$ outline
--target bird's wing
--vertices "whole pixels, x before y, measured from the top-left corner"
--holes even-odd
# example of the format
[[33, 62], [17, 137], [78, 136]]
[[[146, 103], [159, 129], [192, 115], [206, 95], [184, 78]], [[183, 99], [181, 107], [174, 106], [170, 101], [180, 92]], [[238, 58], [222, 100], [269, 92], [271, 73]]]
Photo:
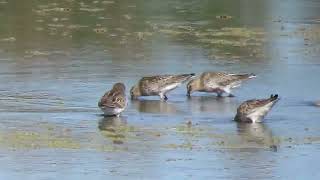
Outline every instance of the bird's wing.
[[256, 99], [247, 101], [243, 104], [241, 106], [242, 109], [241, 109], [243, 113], [248, 114], [252, 113], [257, 109], [262, 107], [265, 106], [271, 102], [273, 101], [269, 98], [270, 99]]
[[104, 107], [102, 106], [113, 108], [124, 108], [126, 105], [126, 98], [124, 92], [118, 91], [120, 90], [113, 89], [109, 91], [105, 93], [105, 94], [101, 99], [99, 102], [99, 107]]
[[238, 86], [241, 82], [242, 81], [246, 79], [249, 79], [251, 76], [251, 74], [226, 74], [224, 73], [219, 76], [219, 81], [217, 83], [222, 86]]
[[183, 83], [184, 82], [193, 76], [195, 75], [193, 74], [183, 74], [179, 75], [162, 75], [146, 77], [143, 77], [140, 81], [142, 87], [146, 87], [156, 90], [161, 89], [173, 84], [179, 83]]
[[203, 85], [204, 87], [213, 88], [217, 88], [227, 81], [228, 79], [228, 74], [221, 72], [204, 72], [201, 76]]

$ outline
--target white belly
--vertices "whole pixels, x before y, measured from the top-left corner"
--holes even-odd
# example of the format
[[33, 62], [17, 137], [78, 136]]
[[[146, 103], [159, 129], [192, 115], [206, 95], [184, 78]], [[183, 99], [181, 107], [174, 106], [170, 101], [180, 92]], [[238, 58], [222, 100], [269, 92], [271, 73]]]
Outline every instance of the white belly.
[[182, 84], [180, 83], [175, 83], [170, 85], [169, 85], [162, 89], [161, 92], [162, 93], [166, 94], [165, 93], [172, 90], [176, 88], [180, 85]]
[[254, 109], [254, 111], [252, 113], [248, 114], [248, 118], [249, 118], [254, 122], [262, 122], [263, 119], [270, 110], [272, 107], [274, 103], [275, 102], [271, 102], [265, 105], [265, 106]]
[[114, 115], [118, 115], [122, 112], [123, 112], [125, 108], [113, 108], [105, 107], [101, 107], [101, 109], [104, 113], [106, 115], [110, 116]]

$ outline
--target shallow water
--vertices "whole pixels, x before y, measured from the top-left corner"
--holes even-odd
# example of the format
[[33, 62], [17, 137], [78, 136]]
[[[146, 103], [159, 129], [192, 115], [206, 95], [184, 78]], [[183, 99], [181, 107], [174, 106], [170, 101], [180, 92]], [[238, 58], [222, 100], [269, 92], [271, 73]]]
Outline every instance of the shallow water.
[[[303, 179], [320, 179], [318, 164], [320, 157], [320, 108], [313, 105], [315, 101], [320, 100], [318, 79], [320, 72], [320, 3], [316, 1], [277, 0], [199, 1], [148, 1], [144, 0], [128, 1], [79, 1], [70, 0], [25, 2], [16, 0], [0, 1], [0, 84], [0, 179], [101, 179], [107, 177], [118, 179]], [[198, 93], [189, 99], [185, 97], [186, 91], [184, 86], [170, 93], [168, 102], [159, 102], [157, 97], [145, 98], [139, 101], [130, 101], [127, 109], [120, 118], [104, 118], [97, 106], [97, 100], [116, 82], [124, 82], [128, 90], [141, 77], [146, 75], [172, 73], [200, 73], [204, 71], [250, 72], [259, 76], [247, 82], [234, 92], [235, 98], [218, 98], [211, 94]], [[282, 98], [266, 118], [264, 124], [237, 124], [232, 121], [237, 107], [242, 101], [252, 98], [265, 97], [277, 92]]]

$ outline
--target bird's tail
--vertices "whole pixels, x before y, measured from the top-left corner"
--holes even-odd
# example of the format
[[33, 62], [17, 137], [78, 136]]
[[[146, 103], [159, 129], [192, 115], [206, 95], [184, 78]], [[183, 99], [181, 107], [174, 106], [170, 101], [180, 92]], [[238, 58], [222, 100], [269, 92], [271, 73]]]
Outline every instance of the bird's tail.
[[197, 74], [193, 73], [189, 73], [191, 74], [182, 74], [182, 76], [187, 77], [193, 77]]
[[234, 76], [232, 77], [236, 80], [242, 80], [251, 79], [256, 77], [256, 75], [252, 73], [248, 74], [230, 74], [228, 75]]
[[236, 75], [241, 79], [251, 79], [256, 77], [256, 75], [252, 73], [248, 74], [244, 74]]
[[246, 76], [248, 76], [248, 80], [249, 79], [257, 77], [254, 73], [251, 73]]
[[183, 83], [189, 80], [194, 77], [195, 77], [195, 73], [192, 73], [188, 74], [182, 74], [177, 76], [177, 79], [182, 81]]
[[273, 95], [272, 93], [269, 99], [271, 101], [275, 101], [279, 100], [279, 98], [278, 94]]

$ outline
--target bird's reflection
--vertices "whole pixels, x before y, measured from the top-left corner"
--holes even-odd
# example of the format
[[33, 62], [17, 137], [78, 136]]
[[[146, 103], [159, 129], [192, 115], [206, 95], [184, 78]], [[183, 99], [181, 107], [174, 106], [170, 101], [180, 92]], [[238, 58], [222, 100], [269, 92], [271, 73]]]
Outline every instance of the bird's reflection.
[[228, 114], [233, 113], [235, 112], [237, 108], [237, 104], [238, 104], [235, 98], [226, 97], [208, 96], [193, 96], [188, 99], [188, 105], [189, 105], [192, 112], [213, 112], [217, 114]]
[[271, 150], [277, 151], [277, 148], [279, 144], [279, 142], [277, 142], [268, 126], [262, 123], [237, 123], [237, 126], [238, 134], [246, 144], [246, 146], [250, 147], [265, 148], [271, 148]]
[[107, 131], [111, 130], [112, 131], [111, 129], [116, 129], [118, 127], [125, 126], [127, 123], [127, 121], [125, 117], [121, 117], [111, 116], [109, 117], [104, 117], [99, 121], [99, 125], [98, 128], [102, 131]]
[[134, 100], [136, 101], [132, 101], [133, 106], [140, 112], [150, 113], [167, 114], [175, 114], [179, 113], [179, 109], [173, 104], [169, 102], [167, 102], [156, 100]]
[[128, 130], [127, 122], [126, 118], [119, 116], [121, 117], [112, 116], [114, 117], [106, 117], [102, 118], [99, 122], [98, 127], [104, 137], [111, 140], [114, 144], [123, 144], [123, 142], [126, 136], [127, 136]]
[[[278, 146], [279, 142], [276, 141], [271, 131], [266, 124], [260, 123], [236, 123], [236, 136], [234, 139], [235, 144], [231, 147], [234, 147], [227, 152], [230, 159], [222, 162], [227, 164], [224, 165], [230, 168], [231, 172], [230, 173], [235, 176], [229, 179], [257, 179], [257, 177], [262, 177], [266, 176], [266, 179], [270, 179], [269, 176], [273, 171], [271, 167], [273, 167], [275, 162], [273, 161], [274, 157], [274, 153], [269, 153], [268, 151], [276, 152], [278, 150]], [[264, 168], [269, 167], [271, 168]], [[247, 170], [250, 169], [250, 171]]]

